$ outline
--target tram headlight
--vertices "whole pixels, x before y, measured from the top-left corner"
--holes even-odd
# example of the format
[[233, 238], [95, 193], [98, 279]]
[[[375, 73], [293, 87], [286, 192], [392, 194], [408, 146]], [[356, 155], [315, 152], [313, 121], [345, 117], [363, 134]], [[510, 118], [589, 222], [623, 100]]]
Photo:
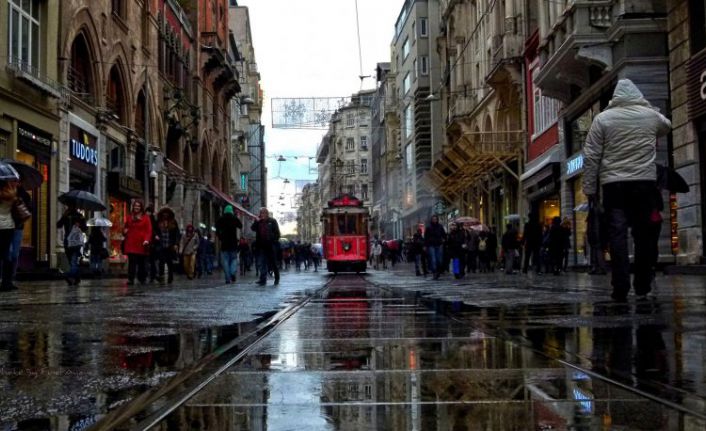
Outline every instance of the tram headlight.
[[343, 250], [347, 252], [351, 250], [351, 243], [349, 242], [343, 242], [342, 246]]

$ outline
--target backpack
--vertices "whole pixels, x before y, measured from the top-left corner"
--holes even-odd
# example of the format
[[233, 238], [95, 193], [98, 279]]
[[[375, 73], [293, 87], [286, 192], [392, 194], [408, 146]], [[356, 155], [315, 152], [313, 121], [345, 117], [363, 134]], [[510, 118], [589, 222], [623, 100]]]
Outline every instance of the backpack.
[[478, 250], [481, 251], [486, 251], [487, 249], [487, 239], [485, 238], [481, 238], [479, 241], [478, 246]]

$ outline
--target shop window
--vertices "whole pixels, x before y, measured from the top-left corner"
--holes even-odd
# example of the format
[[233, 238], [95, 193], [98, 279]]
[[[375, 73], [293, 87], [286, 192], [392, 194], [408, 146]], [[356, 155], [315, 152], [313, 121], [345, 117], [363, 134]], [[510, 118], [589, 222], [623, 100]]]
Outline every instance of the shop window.
[[40, 4], [39, 0], [8, 0], [9, 14], [8, 36], [9, 58], [8, 62], [21, 65], [24, 71], [31, 72], [39, 69], [40, 29]]
[[689, 17], [691, 50], [693, 54], [697, 53], [706, 48], [706, 6], [703, 0], [689, 0]]
[[73, 95], [89, 103], [94, 103], [94, 98], [93, 94], [94, 90], [92, 68], [92, 59], [84, 34], [79, 34], [74, 40], [71, 50], [71, 61], [67, 76], [69, 87]]

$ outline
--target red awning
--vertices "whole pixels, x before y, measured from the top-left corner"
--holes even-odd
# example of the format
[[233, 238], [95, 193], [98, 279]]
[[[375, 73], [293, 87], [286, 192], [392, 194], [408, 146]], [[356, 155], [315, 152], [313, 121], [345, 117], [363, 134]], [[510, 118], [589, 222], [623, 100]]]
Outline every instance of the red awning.
[[208, 188], [213, 194], [221, 199], [228, 204], [233, 206], [236, 213], [236, 215], [240, 215], [242, 217], [248, 217], [256, 220], [258, 217], [254, 214], [245, 209], [242, 205], [238, 204], [233, 198], [217, 189], [209, 185]]

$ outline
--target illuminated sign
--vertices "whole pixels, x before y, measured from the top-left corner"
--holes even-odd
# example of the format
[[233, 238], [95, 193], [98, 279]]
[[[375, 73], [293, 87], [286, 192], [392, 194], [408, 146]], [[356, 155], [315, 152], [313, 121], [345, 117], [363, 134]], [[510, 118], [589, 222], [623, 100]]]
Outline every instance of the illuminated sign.
[[96, 138], [75, 126], [72, 125], [71, 131], [70, 148], [70, 155], [72, 159], [94, 166], [98, 166], [99, 160], [98, 150], [96, 148]]
[[582, 171], [583, 167], [584, 157], [583, 159], [583, 154], [579, 154], [574, 157], [570, 159], [566, 163], [566, 175], [571, 176]]

